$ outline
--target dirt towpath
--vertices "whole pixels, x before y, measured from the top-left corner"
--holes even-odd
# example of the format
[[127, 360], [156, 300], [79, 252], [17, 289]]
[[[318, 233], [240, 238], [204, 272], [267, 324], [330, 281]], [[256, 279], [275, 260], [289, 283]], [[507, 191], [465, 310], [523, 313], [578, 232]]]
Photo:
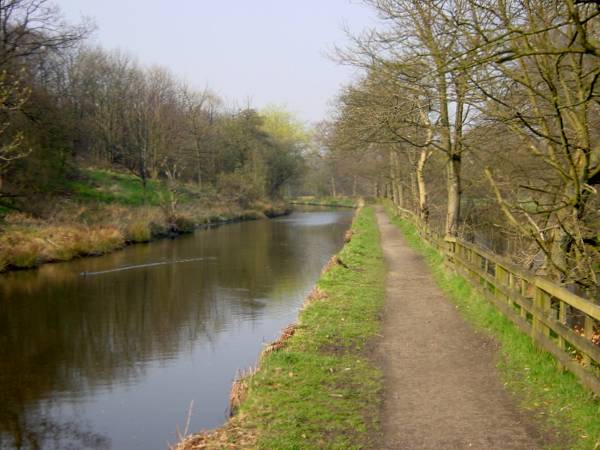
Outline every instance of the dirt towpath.
[[436, 285], [423, 260], [408, 247], [400, 233], [380, 208], [377, 215], [388, 272], [386, 287], [386, 303], [383, 322], [383, 337], [378, 350], [385, 377], [385, 394], [382, 416], [383, 439], [382, 447], [386, 449], [537, 449], [542, 445], [541, 436], [533, 423], [517, 406], [514, 399], [505, 390], [496, 369], [497, 349], [493, 341], [472, 329], [459, 315], [454, 305], [449, 302]]

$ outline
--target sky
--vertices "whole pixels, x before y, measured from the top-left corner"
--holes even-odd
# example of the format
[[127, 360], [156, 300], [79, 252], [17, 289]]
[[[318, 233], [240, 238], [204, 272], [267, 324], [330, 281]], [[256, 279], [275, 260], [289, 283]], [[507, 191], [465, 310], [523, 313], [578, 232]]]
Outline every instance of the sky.
[[54, 0], [69, 22], [78, 22], [83, 16], [92, 19], [97, 27], [90, 41], [107, 49], [120, 49], [134, 56], [144, 65], [163, 65], [198, 89], [209, 87], [230, 104], [247, 105], [258, 108], [274, 104], [283, 106], [306, 122], [315, 122], [326, 118], [332, 99], [342, 85], [349, 82], [356, 73], [353, 68], [339, 65], [328, 57], [335, 45], [343, 45], [348, 41], [343, 27], [359, 32], [375, 23], [372, 12], [358, 0], [170, 0]]

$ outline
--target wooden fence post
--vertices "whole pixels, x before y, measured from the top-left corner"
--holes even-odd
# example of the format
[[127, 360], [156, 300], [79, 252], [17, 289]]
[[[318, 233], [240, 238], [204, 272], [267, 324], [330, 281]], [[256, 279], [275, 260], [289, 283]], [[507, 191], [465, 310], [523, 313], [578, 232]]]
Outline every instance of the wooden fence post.
[[[559, 299], [559, 304], [558, 321], [563, 325], [567, 326], [567, 304], [563, 301]], [[558, 345], [561, 350], [566, 351], [566, 342], [563, 336], [559, 333], [558, 340]], [[561, 363], [557, 360], [557, 367], [562, 371], [566, 370], [566, 367]]]
[[[545, 291], [541, 291], [543, 292], [542, 297], [542, 302], [541, 306], [543, 311], [544, 317], [544, 318], [548, 319], [549, 313], [551, 309], [551, 295]], [[548, 326], [544, 325], [542, 327], [542, 331], [544, 335], [545, 336], [549, 338], [550, 336], [550, 329]]]
[[444, 259], [445, 268], [455, 271], [456, 267], [455, 252], [456, 254], [455, 239], [447, 236], [443, 238], [443, 241], [446, 245], [443, 253]]
[[546, 314], [550, 307], [550, 295], [542, 289], [536, 284], [534, 288], [534, 306], [536, 307], [536, 311], [534, 311], [533, 324], [532, 330], [534, 335], [537, 333], [544, 335], [545, 337], [549, 337], [550, 333], [550, 329], [539, 319], [539, 314]]
[[515, 285], [515, 276], [513, 272], [508, 272], [508, 284], [510, 295], [508, 295], [507, 297], [507, 301], [510, 307], [513, 308], [513, 302], [511, 298], [511, 295], [514, 295]]
[[[527, 297], [527, 282], [528, 281], [523, 278], [521, 278], [520, 287], [520, 291], [521, 295], [525, 298]], [[520, 315], [525, 321], [527, 318], [527, 313], [526, 309], [522, 306], [520, 311]]]
[[[504, 270], [500, 265], [496, 264], [495, 267], [495, 277], [496, 283], [497, 285], [501, 285], [503, 284]], [[497, 286], [495, 290], [496, 297], [501, 297], [501, 290]], [[487, 265], [486, 263], [486, 267], [487, 269]]]
[[[585, 317], [584, 326], [584, 337], [590, 340], [590, 342], [593, 336], [593, 319], [589, 316], [586, 313]], [[589, 367], [591, 365], [591, 361], [590, 357], [586, 354], [584, 352], [582, 363], [585, 367]]]

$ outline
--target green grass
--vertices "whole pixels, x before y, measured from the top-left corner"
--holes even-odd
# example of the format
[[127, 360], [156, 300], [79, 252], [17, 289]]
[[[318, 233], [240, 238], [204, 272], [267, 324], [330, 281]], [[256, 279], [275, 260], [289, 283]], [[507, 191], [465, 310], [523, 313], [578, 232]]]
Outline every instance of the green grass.
[[289, 202], [293, 204], [298, 204], [320, 206], [328, 206], [349, 207], [356, 208], [356, 199], [352, 198], [342, 197], [300, 197], [294, 199]]
[[301, 312], [298, 329], [283, 349], [270, 353], [262, 359], [259, 370], [251, 380], [248, 396], [240, 410], [244, 426], [258, 431], [258, 448], [279, 449], [338, 448], [345, 449], [373, 447], [379, 424], [380, 393], [382, 385], [382, 375], [369, 356], [368, 347], [380, 329], [380, 316], [384, 295], [384, 266], [373, 209], [365, 208], [353, 223], [354, 235], [350, 243], [345, 246], [339, 256], [349, 268], [337, 265], [321, 277], [317, 285], [328, 297], [314, 302]]
[[105, 203], [112, 203], [135, 206], [140, 206], [144, 204], [157, 205], [161, 203], [161, 197], [167, 195], [167, 190], [163, 183], [155, 180], [148, 180], [145, 191], [139, 178], [129, 174], [97, 169], [87, 169], [82, 171], [83, 179], [71, 182], [68, 187], [77, 197], [83, 200]]
[[[156, 206], [163, 204], [169, 193], [165, 181], [153, 179], [147, 181], [145, 191], [140, 179], [133, 174], [93, 168], [80, 169], [81, 179], [76, 181], [72, 181], [67, 184], [67, 188], [79, 199], [94, 202], [119, 204], [129, 206], [151, 205]], [[203, 189], [192, 183], [176, 182], [175, 188], [179, 204], [185, 204], [197, 201], [200, 197], [214, 197], [215, 193], [208, 186]]]
[[387, 204], [386, 210], [393, 222], [399, 227], [411, 247], [424, 256], [433, 274], [436, 281], [455, 304], [462, 315], [476, 327], [485, 331], [495, 338], [500, 345], [500, 357], [499, 368], [506, 385], [522, 402], [522, 406], [538, 416], [546, 427], [546, 433], [552, 436], [552, 440], [563, 444], [556, 444], [556, 448], [583, 449], [600, 449], [600, 400], [582, 387], [571, 373], [558, 371], [556, 362], [551, 355], [536, 348], [530, 337], [523, 333], [491, 304], [478, 294], [475, 290], [464, 278], [446, 271], [443, 265], [443, 257], [434, 249], [421, 239], [415, 227], [409, 221], [399, 218]]

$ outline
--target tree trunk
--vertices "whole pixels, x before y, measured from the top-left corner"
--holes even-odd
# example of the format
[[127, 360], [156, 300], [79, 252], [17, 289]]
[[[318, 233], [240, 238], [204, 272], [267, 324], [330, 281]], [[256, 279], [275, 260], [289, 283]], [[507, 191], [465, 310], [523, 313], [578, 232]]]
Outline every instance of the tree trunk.
[[196, 166], [197, 174], [197, 184], [200, 189], [202, 186], [202, 158], [200, 144], [198, 139], [195, 139], [196, 153], [196, 162], [197, 168]]
[[464, 101], [466, 89], [466, 79], [463, 74], [458, 74], [454, 80], [456, 93], [456, 107], [454, 129], [454, 137], [453, 142], [449, 148], [449, 159], [447, 165], [448, 169], [448, 203], [446, 227], [446, 234], [450, 236], [457, 236], [460, 220], [461, 186], [461, 158], [463, 146], [462, 144], [464, 113]]
[[398, 183], [397, 187], [397, 191], [398, 201], [397, 206], [400, 208], [405, 209], [404, 200], [404, 186], [400, 183]]
[[424, 173], [426, 164], [432, 152], [426, 149], [422, 149], [420, 155], [417, 165], [416, 172], [416, 176], [418, 195], [418, 213], [420, 218], [424, 223], [428, 224], [430, 214], [428, 200], [428, 192]]
[[390, 149], [389, 155], [390, 159], [390, 175], [392, 195], [392, 200], [395, 205], [398, 205], [399, 201], [398, 197], [397, 167], [397, 156], [394, 151], [395, 150]]
[[446, 225], [446, 234], [449, 236], [455, 236], [458, 234], [458, 230], [460, 217], [460, 203], [461, 181], [460, 177], [461, 163], [460, 155], [455, 154], [450, 156], [447, 165], [447, 181], [448, 199]]
[[418, 186], [416, 174], [416, 171], [411, 171], [410, 176], [411, 201], [411, 208], [413, 212], [418, 212], [419, 199], [418, 192]]
[[333, 175], [331, 178], [331, 194], [333, 198], [335, 198], [337, 197], [336, 188], [335, 178]]
[[404, 188], [400, 179], [400, 165], [398, 155], [399, 154], [395, 153], [394, 162], [395, 183], [396, 203], [400, 208], [404, 208]]

